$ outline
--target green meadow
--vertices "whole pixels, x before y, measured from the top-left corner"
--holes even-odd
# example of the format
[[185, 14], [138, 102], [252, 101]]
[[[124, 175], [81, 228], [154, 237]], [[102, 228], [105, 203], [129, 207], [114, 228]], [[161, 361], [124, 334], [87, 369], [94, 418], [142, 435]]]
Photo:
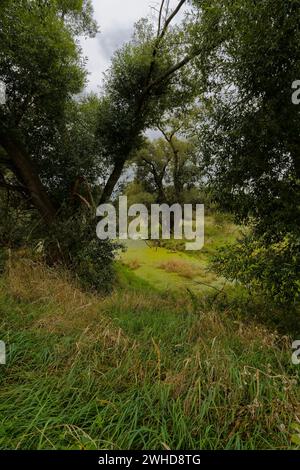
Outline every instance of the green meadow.
[[[0, 283], [0, 336], [7, 344], [7, 365], [0, 367], [0, 449], [248, 449], [292, 449], [297, 447], [297, 415], [299, 411], [299, 369], [291, 363], [291, 339], [288, 331], [277, 331], [273, 325], [264, 323], [264, 312], [269, 319], [269, 307], [260, 300], [250, 297], [244, 288], [226, 283], [208, 270], [211, 253], [227, 239], [237, 236], [240, 229], [223, 220], [221, 227], [210, 216], [207, 229], [207, 246], [202, 252], [189, 255], [171, 246], [159, 247], [141, 242], [129, 242], [125, 253], [120, 254], [116, 264], [117, 282], [114, 291], [106, 297], [82, 292], [66, 273], [31, 260], [21, 253], [12, 256]], [[255, 315], [259, 309], [261, 317]]]

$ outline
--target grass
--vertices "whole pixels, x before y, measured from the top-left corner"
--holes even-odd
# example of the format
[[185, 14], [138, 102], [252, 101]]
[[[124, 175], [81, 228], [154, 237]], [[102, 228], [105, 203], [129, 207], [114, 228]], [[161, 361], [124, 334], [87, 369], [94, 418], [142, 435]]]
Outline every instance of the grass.
[[141, 264], [139, 260], [137, 259], [133, 259], [128, 261], [127, 265], [130, 269], [135, 270], [139, 269], [141, 266]]
[[65, 274], [48, 269], [41, 265], [24, 260], [13, 263], [0, 285], [0, 338], [6, 342], [8, 351], [7, 366], [0, 366], [0, 449], [288, 449], [296, 447], [291, 443], [292, 425], [300, 419], [299, 369], [291, 363], [291, 338], [259, 324], [251, 314], [251, 304], [243, 302], [236, 307], [234, 298], [213, 292], [200, 296], [192, 292], [157, 289], [138, 274], [140, 268], [134, 271], [118, 263], [119, 285], [110, 296], [103, 298], [81, 292]]
[[[215, 212], [205, 215], [205, 245], [201, 251], [192, 251], [188, 252], [189, 256], [198, 259], [207, 264], [208, 262], [218, 249], [226, 244], [234, 242], [242, 233], [242, 228], [234, 224], [232, 217], [231, 215]], [[185, 247], [186, 240], [176, 240], [172, 239], [170, 240], [164, 240], [160, 242], [160, 246], [168, 249], [174, 252], [181, 252], [187, 254]]]
[[217, 277], [215, 274], [208, 272], [208, 257], [205, 255], [191, 256], [184, 252], [176, 252], [172, 247], [172, 241], [168, 241], [170, 246], [160, 247], [147, 244], [144, 240], [137, 241], [127, 241], [127, 252], [120, 254], [120, 260], [124, 265], [133, 270], [138, 278], [147, 282], [151, 288], [157, 289], [163, 291], [176, 290], [176, 291], [189, 289], [191, 288], [199, 293], [204, 291], [202, 282], [215, 287], [222, 287], [224, 284], [224, 280]]
[[215, 213], [206, 215], [205, 222], [205, 245], [203, 249], [199, 251], [185, 251], [185, 240], [162, 240], [158, 242], [147, 243], [143, 240], [126, 242], [127, 250], [120, 255], [121, 261], [128, 267], [133, 270], [138, 277], [148, 282], [152, 288], [158, 289], [162, 291], [171, 290], [184, 290], [191, 289], [198, 294], [203, 294], [210, 286], [213, 288], [222, 289], [226, 281], [208, 270], [211, 259], [218, 249], [225, 244], [234, 242], [241, 232], [241, 229], [234, 224], [230, 216], [226, 214]]
[[170, 260], [159, 265], [159, 268], [164, 270], [167, 272], [171, 272], [176, 273], [183, 277], [188, 279], [192, 279], [196, 277], [199, 273], [199, 269], [194, 265], [190, 263], [180, 260]]

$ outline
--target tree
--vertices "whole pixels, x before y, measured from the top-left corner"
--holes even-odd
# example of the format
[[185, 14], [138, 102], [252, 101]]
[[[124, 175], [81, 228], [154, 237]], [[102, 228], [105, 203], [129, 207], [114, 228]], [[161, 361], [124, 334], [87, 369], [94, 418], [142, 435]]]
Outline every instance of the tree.
[[136, 157], [137, 171], [136, 170], [137, 181], [143, 181], [144, 188], [150, 191], [155, 191], [157, 195], [157, 202], [161, 204], [164, 203], [172, 204], [185, 202], [185, 196], [188, 189], [195, 186], [199, 181], [200, 169], [195, 145], [192, 141], [185, 139], [180, 139], [175, 136], [174, 131], [169, 132], [163, 131], [164, 137], [153, 141], [147, 141], [137, 153]]
[[[61, 204], [52, 198], [51, 191], [63, 179], [54, 172], [63, 166], [59, 163], [60, 151], [54, 156], [55, 143], [62, 140], [67, 125], [66, 112], [73, 96], [81, 90], [85, 79], [83, 64], [74, 36], [81, 33], [92, 34], [96, 31], [90, 0], [56, 0], [52, 2], [45, 0], [17, 0], [14, 4], [6, 0], [0, 6], [1, 47], [0, 56], [0, 78], [6, 85], [7, 103], [0, 109], [0, 144], [5, 154], [0, 162], [6, 169], [2, 176], [2, 185], [7, 186], [6, 177], [7, 171], [12, 172], [16, 181], [15, 187], [20, 189], [37, 209], [47, 224], [52, 223]], [[201, 47], [196, 50], [184, 37], [187, 26], [171, 28], [171, 23], [187, 1], [180, 0], [173, 11], [165, 10], [166, 2], [162, 1], [156, 28], [144, 19], [137, 25], [133, 41], [116, 53], [110, 72], [106, 79], [105, 92], [99, 107], [98, 136], [99, 161], [106, 162], [113, 168], [102, 193], [101, 203], [110, 197], [126, 163], [143, 141], [143, 132], [154, 124], [164, 112], [177, 106], [183, 100], [193, 99], [195, 93], [194, 78], [188, 65], [202, 51]]]
[[47, 157], [47, 164], [40, 167], [40, 177], [47, 186], [48, 192], [57, 207], [66, 202], [70, 203], [73, 211], [75, 202], [87, 205], [96, 205], [90, 199], [96, 200], [100, 193], [99, 180], [104, 180], [107, 176], [107, 166], [101, 155], [101, 149], [96, 134], [99, 106], [99, 99], [96, 95], [92, 94], [70, 102], [66, 105], [63, 125], [56, 129], [51, 145], [43, 150], [43, 155]]
[[125, 165], [132, 155], [143, 144], [143, 133], [149, 128], [154, 127], [159, 119], [165, 112], [177, 108], [183, 102], [194, 101], [196, 88], [195, 84], [199, 82], [199, 71], [193, 73], [189, 66], [195, 57], [199, 57], [206, 52], [207, 47], [200, 43], [195, 47], [193, 43], [189, 42], [190, 32], [190, 25], [185, 24], [181, 27], [171, 28], [172, 21], [185, 4], [187, 0], [180, 0], [176, 8], [163, 19], [165, 1], [161, 3], [157, 29], [145, 19], [137, 24], [133, 41], [127, 44], [115, 54], [110, 71], [106, 78], [104, 94], [99, 113], [99, 126], [98, 133], [105, 158], [111, 162], [112, 170], [104, 188], [100, 202], [103, 203], [109, 199], [121, 175]]
[[[191, 188], [196, 182], [200, 183], [199, 179], [201, 178], [203, 172], [201, 160], [191, 131], [194, 127], [194, 121], [199, 112], [198, 106], [193, 102], [191, 103], [184, 101], [175, 109], [173, 113], [167, 113], [165, 117], [161, 117], [157, 124], [157, 128], [161, 133], [168, 147], [170, 155], [170, 165], [171, 177], [173, 184], [174, 190], [173, 201], [181, 203], [184, 201], [184, 191], [187, 187]], [[199, 94], [199, 90], [195, 89], [195, 97]]]
[[[6, 103], [0, 107], [0, 206], [6, 210], [1, 218], [2, 246], [24, 242], [24, 237], [42, 241], [46, 260], [51, 263], [62, 262], [78, 276], [83, 284], [90, 287], [105, 288], [110, 284], [112, 273], [113, 245], [97, 240], [95, 234], [95, 209], [93, 205], [96, 184], [103, 173], [103, 164], [95, 134], [99, 103], [94, 96], [80, 101], [73, 96], [82, 91], [86, 73], [76, 37], [80, 34], [94, 35], [97, 29], [92, 16], [91, 0], [17, 0], [13, 2], [5, 0], [0, 4], [0, 79], [6, 86]], [[22, 230], [7, 231], [8, 225], [2, 226], [5, 222], [15, 219], [21, 208], [23, 218], [18, 217], [18, 226], [22, 220]]]
[[[12, 172], [22, 191], [26, 192], [32, 203], [36, 207], [46, 223], [52, 222], [55, 218], [57, 207], [51, 199], [46, 182], [42, 181], [41, 172], [48, 165], [47, 152], [53, 143], [58, 128], [64, 125], [64, 116], [66, 107], [72, 96], [81, 91], [85, 76], [79, 50], [74, 39], [74, 34], [86, 32], [90, 34], [95, 32], [96, 28], [91, 16], [91, 1], [56, 0], [52, 2], [33, 0], [19, 0], [12, 2], [5, 0], [0, 5], [0, 79], [6, 86], [6, 104], [0, 108], [0, 144], [4, 152], [1, 159], [1, 166]], [[2, 173], [2, 184], [6, 184]]]
[[168, 203], [168, 195], [166, 194], [167, 176], [167, 172], [171, 159], [170, 151], [164, 140], [160, 139], [152, 142], [151, 141], [147, 141], [137, 154], [136, 158], [137, 166], [137, 180], [143, 181], [143, 186], [151, 192], [157, 192], [157, 202], [161, 204], [164, 203]]
[[[200, 126], [199, 145], [209, 168], [217, 199], [225, 209], [234, 212], [240, 222], [251, 224], [252, 233], [238, 250], [235, 267], [231, 269], [232, 276], [248, 282], [254, 281], [274, 298], [291, 302], [299, 298], [299, 215], [300, 151], [299, 126], [300, 108], [291, 104], [292, 82], [300, 75], [300, 36], [299, 27], [300, 13], [298, 0], [268, 0], [257, 2], [246, 0], [231, 0], [220, 2], [194, 2], [203, 12], [202, 20], [209, 25], [212, 18], [218, 18], [218, 27], [214, 30], [207, 27], [206, 40], [210, 41], [213, 36], [223, 37], [220, 47], [213, 50], [206, 56], [206, 65], [201, 64], [202, 70], [206, 70], [207, 90], [207, 117]], [[232, 251], [228, 258], [223, 258], [219, 268], [228, 274], [228, 263], [232, 268]]]

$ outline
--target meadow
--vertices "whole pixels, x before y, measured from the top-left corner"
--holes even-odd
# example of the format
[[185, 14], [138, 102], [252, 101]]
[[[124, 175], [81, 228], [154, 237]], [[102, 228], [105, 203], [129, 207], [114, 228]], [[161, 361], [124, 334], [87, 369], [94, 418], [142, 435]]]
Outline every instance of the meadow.
[[0, 282], [0, 337], [7, 345], [7, 365], [0, 367], [0, 449], [239, 449], [296, 449], [299, 437], [297, 427], [300, 415], [299, 368], [291, 363], [291, 342], [298, 326], [288, 316], [249, 293], [242, 287], [226, 283], [207, 271], [210, 255], [225, 238], [236, 236], [238, 229], [223, 221], [222, 229], [212, 218], [208, 226], [207, 248], [197, 256], [189, 256], [171, 247], [129, 246], [116, 263], [117, 279], [113, 292], [105, 296], [83, 292], [64, 271], [50, 268], [20, 252], [12, 255]]

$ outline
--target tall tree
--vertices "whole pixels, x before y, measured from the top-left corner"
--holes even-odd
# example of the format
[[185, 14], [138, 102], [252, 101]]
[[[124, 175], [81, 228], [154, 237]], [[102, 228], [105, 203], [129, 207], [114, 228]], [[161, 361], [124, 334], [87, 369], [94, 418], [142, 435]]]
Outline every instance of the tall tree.
[[[96, 31], [96, 26], [91, 16], [91, 4], [89, 0], [56, 0], [52, 2], [45, 0], [18, 0], [14, 1], [2, 0], [0, 7], [0, 80], [6, 85], [6, 103], [0, 107], [0, 145], [4, 151], [1, 158], [1, 166], [12, 172], [19, 185], [28, 196], [47, 224], [54, 220], [57, 208], [48, 191], [47, 182], [41, 178], [42, 169], [48, 164], [47, 153], [53, 143], [58, 127], [63, 125], [65, 109], [72, 96], [82, 90], [85, 77], [82, 60], [74, 35], [84, 33], [93, 35]], [[5, 176], [2, 174], [2, 184], [5, 184]]]
[[137, 153], [136, 158], [137, 169], [136, 173], [137, 181], [143, 181], [146, 190], [149, 187], [153, 189], [157, 195], [157, 202], [170, 204], [177, 203], [183, 203], [185, 199], [186, 190], [196, 185], [199, 181], [201, 170], [198, 160], [197, 149], [194, 143], [186, 139], [180, 139], [172, 132], [164, 131], [165, 138], [157, 139], [153, 141], [147, 141]]
[[[226, 0], [209, 2], [194, 1], [204, 12], [203, 21], [209, 25], [211, 16], [219, 16], [219, 27], [215, 30], [207, 29], [206, 40], [210, 40], [215, 34], [224, 38], [221, 45], [206, 56], [207, 65], [203, 69], [207, 71], [208, 92], [207, 99], [207, 117], [200, 127], [200, 146], [209, 167], [217, 197], [223, 207], [234, 212], [240, 222], [251, 223], [253, 229], [251, 237], [247, 237], [239, 250], [234, 264], [232, 253], [228, 258], [233, 277], [241, 278], [246, 282], [253, 280], [266, 287], [273, 297], [292, 300], [299, 298], [299, 267], [300, 253], [299, 249], [300, 191], [300, 140], [299, 136], [300, 108], [292, 103], [292, 84], [300, 75], [300, 12], [298, 0], [266, 0], [258, 2], [249, 0]], [[226, 271], [226, 263], [224, 258], [223, 266]]]
[[[184, 23], [182, 27], [171, 27], [172, 22], [181, 9], [187, 4], [187, 0], [180, 0], [174, 10], [164, 17], [164, 7], [167, 3], [162, 1], [160, 10], [157, 29], [145, 19], [138, 23], [133, 41], [127, 44], [115, 54], [105, 85], [105, 93], [99, 115], [99, 136], [104, 154], [111, 163], [112, 171], [104, 188], [101, 199], [101, 203], [109, 199], [123, 171], [125, 164], [143, 141], [142, 135], [148, 128], [155, 127], [157, 121], [164, 113], [177, 107], [184, 101], [194, 100], [199, 90], [195, 93], [195, 85], [198, 81], [199, 71], [194, 73], [190, 65], [195, 58], [207, 53], [207, 48], [201, 41], [196, 44], [189, 41], [191, 25]], [[215, 47], [213, 43], [209, 47]]]

